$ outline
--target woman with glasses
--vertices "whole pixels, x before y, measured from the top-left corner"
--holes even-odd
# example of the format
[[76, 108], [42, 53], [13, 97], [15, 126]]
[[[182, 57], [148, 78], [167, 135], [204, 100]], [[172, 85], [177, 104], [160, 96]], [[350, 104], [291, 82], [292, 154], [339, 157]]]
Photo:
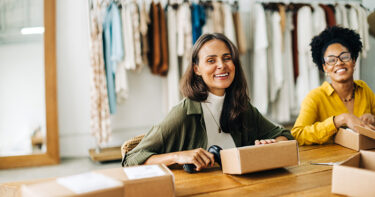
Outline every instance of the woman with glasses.
[[332, 136], [337, 132], [339, 127], [347, 127], [354, 130], [355, 125], [375, 129], [375, 95], [365, 82], [360, 80], [354, 80], [353, 75], [355, 68], [357, 58], [362, 48], [362, 43], [358, 34], [352, 30], [345, 28], [335, 26], [326, 29], [317, 36], [312, 39], [311, 48], [313, 61], [321, 71], [325, 72], [326, 76], [330, 78], [330, 83], [326, 81], [319, 87], [311, 91], [306, 97], [302, 103], [300, 113], [292, 130], [292, 134], [298, 141], [300, 145], [320, 144], [332, 142]]

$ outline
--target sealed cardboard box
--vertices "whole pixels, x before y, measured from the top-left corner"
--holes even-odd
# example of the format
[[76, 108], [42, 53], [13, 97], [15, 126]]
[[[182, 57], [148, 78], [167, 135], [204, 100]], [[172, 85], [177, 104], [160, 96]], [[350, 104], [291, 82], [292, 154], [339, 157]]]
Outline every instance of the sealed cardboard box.
[[109, 177], [102, 174], [91, 172], [64, 177], [54, 179], [49, 181], [45, 181], [33, 184], [29, 184], [21, 186], [21, 196], [28, 197], [50, 197], [54, 196], [85, 197], [93, 196], [98, 197], [104, 197], [109, 196], [118, 197], [122, 197], [124, 190], [124, 186], [122, 182]]
[[160, 197], [164, 197], [175, 196], [174, 177], [173, 173], [164, 165], [142, 165], [138, 166], [122, 168], [107, 169], [94, 172], [105, 174], [104, 175], [121, 181], [124, 185], [124, 197], [141, 197], [145, 196]]
[[332, 193], [342, 194], [352, 196], [375, 196], [375, 189], [374, 185], [375, 181], [375, 152], [362, 150], [360, 152], [339, 165], [333, 166], [332, 179]]
[[249, 146], [241, 147], [237, 148], [227, 149], [220, 151], [222, 166], [223, 173], [232, 174], [242, 174], [264, 170], [272, 169], [277, 168], [298, 165], [299, 161], [298, 148], [298, 143], [294, 140], [289, 141], [282, 141], [277, 143], [262, 145]]
[[335, 137], [334, 140], [335, 143], [343, 146], [357, 151], [375, 148], [375, 131], [368, 129], [362, 127], [356, 126], [354, 131], [347, 129], [340, 128]]
[[100, 197], [134, 197], [151, 196], [156, 197], [167, 196], [175, 196], [174, 181], [173, 173], [164, 165], [145, 165], [141, 166], [137, 166], [124, 168], [116, 168], [101, 170], [70, 176], [58, 178], [52, 180], [40, 182], [36, 184], [29, 184], [21, 186], [21, 196], [47, 196], [56, 196], [87, 197], [91, 196]]

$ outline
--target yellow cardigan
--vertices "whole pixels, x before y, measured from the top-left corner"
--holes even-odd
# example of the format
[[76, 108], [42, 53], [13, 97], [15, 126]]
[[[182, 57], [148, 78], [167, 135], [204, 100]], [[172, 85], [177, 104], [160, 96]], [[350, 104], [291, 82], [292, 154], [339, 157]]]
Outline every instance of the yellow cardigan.
[[[300, 113], [291, 132], [300, 145], [322, 144], [328, 142], [332, 143], [332, 137], [337, 131], [332, 118], [343, 113], [349, 113], [346, 107], [333, 88], [328, 82], [324, 82], [321, 86], [311, 91], [306, 97], [302, 103]], [[360, 80], [355, 80], [354, 83], [358, 86], [355, 92], [354, 107], [354, 115], [359, 117], [366, 113], [375, 114], [375, 95], [365, 82]]]

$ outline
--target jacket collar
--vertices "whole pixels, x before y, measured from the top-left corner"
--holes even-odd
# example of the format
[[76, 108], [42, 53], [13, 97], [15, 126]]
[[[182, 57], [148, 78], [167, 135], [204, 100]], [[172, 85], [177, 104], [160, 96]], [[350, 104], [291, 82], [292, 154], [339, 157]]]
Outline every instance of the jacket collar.
[[[326, 81], [321, 85], [323, 86], [321, 86], [327, 95], [330, 96], [333, 94], [334, 90], [334, 89], [331, 84]], [[353, 82], [355, 83], [357, 87], [361, 87], [362, 88], [363, 86], [364, 85], [356, 80]]]
[[185, 103], [187, 107], [187, 115], [198, 114], [202, 114], [202, 108], [200, 102], [192, 100], [188, 98], [187, 97]]

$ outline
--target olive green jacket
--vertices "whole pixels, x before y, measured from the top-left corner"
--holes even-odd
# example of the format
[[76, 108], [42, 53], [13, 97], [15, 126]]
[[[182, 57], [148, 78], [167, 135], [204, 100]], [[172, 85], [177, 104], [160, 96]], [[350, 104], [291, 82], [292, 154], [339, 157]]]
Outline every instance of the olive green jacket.
[[[171, 110], [165, 119], [158, 126], [153, 126], [138, 145], [132, 150], [125, 155], [124, 161], [126, 166], [129, 166], [143, 164], [151, 155], [201, 148], [207, 149], [207, 136], [201, 103], [185, 98]], [[279, 136], [284, 136], [290, 140], [294, 139], [289, 130], [286, 130], [275, 125], [263, 117], [256, 108], [249, 104], [249, 109], [241, 115], [242, 120], [245, 121], [245, 130], [231, 133], [233, 139], [237, 147], [253, 145], [255, 140], [260, 139], [273, 139]]]

